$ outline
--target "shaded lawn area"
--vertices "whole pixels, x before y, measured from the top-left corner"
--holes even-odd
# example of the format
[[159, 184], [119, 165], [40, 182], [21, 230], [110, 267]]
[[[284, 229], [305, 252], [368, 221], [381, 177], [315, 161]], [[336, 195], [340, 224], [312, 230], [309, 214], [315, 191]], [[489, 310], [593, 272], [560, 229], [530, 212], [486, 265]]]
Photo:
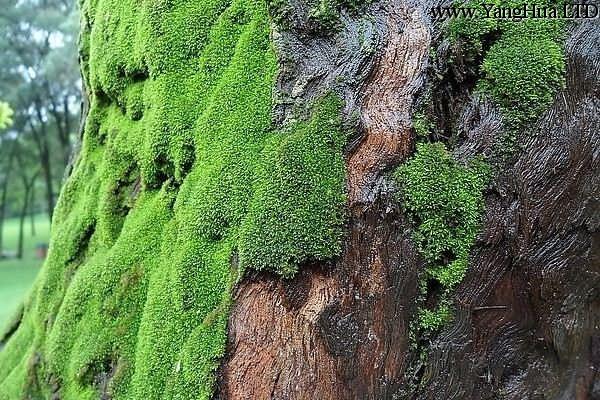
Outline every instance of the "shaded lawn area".
[[[35, 217], [36, 236], [31, 235], [29, 217], [26, 222], [24, 234], [24, 254], [22, 260], [12, 259], [0, 260], [0, 333], [8, 320], [12, 317], [27, 294], [44, 261], [36, 258], [36, 244], [41, 243], [48, 243], [50, 226], [47, 214], [40, 214]], [[19, 225], [19, 220], [17, 218], [5, 220], [4, 231], [4, 250], [8, 252], [16, 252], [18, 239]]]

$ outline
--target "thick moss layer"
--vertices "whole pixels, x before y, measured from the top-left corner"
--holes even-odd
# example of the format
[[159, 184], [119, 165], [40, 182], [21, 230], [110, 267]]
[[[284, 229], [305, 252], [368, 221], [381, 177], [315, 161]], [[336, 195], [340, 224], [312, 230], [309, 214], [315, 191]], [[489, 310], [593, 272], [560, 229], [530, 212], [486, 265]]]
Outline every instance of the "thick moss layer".
[[[477, 52], [483, 56], [481, 67], [482, 77], [478, 83], [477, 90], [491, 98], [501, 108], [508, 128], [513, 130], [520, 129], [532, 122], [550, 105], [556, 92], [565, 86], [565, 56], [564, 52], [565, 20], [545, 18], [529, 18], [515, 21], [492, 18], [457, 18], [450, 21], [448, 32], [451, 40], [460, 42], [460, 46], [467, 55], [476, 56]], [[530, 9], [534, 4], [540, 9], [554, 7], [562, 13], [562, 0], [542, 0], [530, 1], [497, 0], [486, 3], [488, 8], [493, 4], [498, 8], [520, 7], [526, 4]], [[481, 3], [469, 1], [465, 5], [481, 9], [480, 15], [486, 15]]]
[[117, 399], [208, 399], [213, 391], [214, 371], [224, 351], [231, 287], [245, 268], [265, 269], [291, 276], [302, 262], [339, 254], [345, 201], [343, 148], [346, 138], [339, 126], [340, 101], [332, 94], [315, 105], [311, 119], [277, 132], [271, 129], [271, 98], [277, 63], [269, 39], [269, 20], [264, 0], [211, 0], [196, 2], [169, 0], [84, 0], [82, 4], [82, 47], [84, 79], [92, 94], [80, 158], [60, 197], [53, 224], [49, 257], [26, 305], [21, 325], [0, 354], [0, 399], [49, 398], [56, 391], [62, 399], [97, 399], [102, 391]]
[[427, 281], [434, 281], [442, 288], [435, 309], [421, 308], [419, 316], [419, 327], [428, 330], [438, 329], [450, 316], [449, 296], [452, 290], [464, 277], [468, 263], [469, 252], [478, 231], [484, 206], [483, 193], [489, 178], [489, 169], [483, 161], [475, 161], [469, 166], [458, 164], [442, 143], [417, 144], [417, 151], [413, 157], [397, 169], [394, 175], [399, 185], [401, 203], [415, 224], [414, 238], [427, 263], [422, 286], [423, 297], [427, 295]]

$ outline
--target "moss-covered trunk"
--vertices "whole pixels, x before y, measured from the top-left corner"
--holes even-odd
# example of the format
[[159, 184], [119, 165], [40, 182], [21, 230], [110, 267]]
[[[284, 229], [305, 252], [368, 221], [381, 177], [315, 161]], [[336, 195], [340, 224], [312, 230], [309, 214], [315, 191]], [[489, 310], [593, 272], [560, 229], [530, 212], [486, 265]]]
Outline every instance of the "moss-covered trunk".
[[392, 0], [362, 4], [351, 1], [175, 0], [83, 0], [82, 11], [81, 64], [90, 103], [79, 149], [54, 214], [50, 255], [23, 309], [0, 339], [0, 399], [594, 399], [600, 397], [597, 374], [600, 367], [598, 205], [600, 28], [597, 21], [461, 19], [434, 21], [428, 11], [439, 3]]

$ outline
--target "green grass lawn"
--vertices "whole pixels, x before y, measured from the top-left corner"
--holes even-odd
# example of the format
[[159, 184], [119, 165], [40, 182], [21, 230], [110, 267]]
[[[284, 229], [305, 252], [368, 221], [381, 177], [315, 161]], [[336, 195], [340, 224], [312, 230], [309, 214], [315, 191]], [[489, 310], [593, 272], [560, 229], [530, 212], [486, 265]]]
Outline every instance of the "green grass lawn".
[[[0, 260], [0, 333], [4, 326], [16, 311], [19, 305], [24, 299], [40, 269], [43, 260], [37, 259], [35, 252], [36, 244], [48, 242], [50, 226], [48, 218], [45, 214], [35, 216], [36, 236], [31, 236], [30, 223], [28, 218], [25, 225], [24, 250], [23, 260], [12, 259], [4, 260]], [[16, 252], [19, 228], [19, 222], [17, 218], [6, 220], [4, 227], [4, 244], [3, 246], [5, 251]]]

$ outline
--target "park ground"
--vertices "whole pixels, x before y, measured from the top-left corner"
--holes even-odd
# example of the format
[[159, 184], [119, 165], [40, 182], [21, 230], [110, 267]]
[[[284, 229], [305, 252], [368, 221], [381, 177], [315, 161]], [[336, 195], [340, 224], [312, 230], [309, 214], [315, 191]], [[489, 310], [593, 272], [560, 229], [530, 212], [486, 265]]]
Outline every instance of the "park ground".
[[[39, 271], [43, 261], [36, 257], [36, 246], [40, 243], [48, 243], [50, 227], [47, 215], [42, 214], [35, 216], [35, 236], [32, 235], [29, 217], [25, 226], [24, 247], [23, 259], [0, 259], [0, 332], [1, 332], [27, 295]], [[6, 220], [4, 227], [4, 252], [16, 252], [19, 228], [19, 219], [15, 218]]]

